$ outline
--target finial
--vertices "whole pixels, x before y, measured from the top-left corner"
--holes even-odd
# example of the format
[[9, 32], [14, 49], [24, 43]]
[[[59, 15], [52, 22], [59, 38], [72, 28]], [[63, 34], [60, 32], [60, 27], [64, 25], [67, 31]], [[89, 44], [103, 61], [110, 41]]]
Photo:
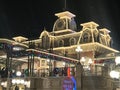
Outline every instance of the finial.
[[46, 31], [46, 28], [44, 26], [44, 31]]
[[64, 6], [63, 10], [66, 11], [67, 5], [65, 4], [67, 4], [66, 0], [64, 0]]

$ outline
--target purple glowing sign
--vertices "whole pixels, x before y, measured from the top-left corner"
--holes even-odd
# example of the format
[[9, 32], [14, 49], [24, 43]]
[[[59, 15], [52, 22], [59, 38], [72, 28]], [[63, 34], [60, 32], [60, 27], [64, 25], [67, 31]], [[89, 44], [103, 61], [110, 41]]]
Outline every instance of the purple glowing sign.
[[73, 90], [74, 86], [74, 82], [72, 81], [71, 77], [66, 77], [63, 81], [63, 82], [62, 86], [63, 84], [62, 88], [64, 88], [61, 90]]

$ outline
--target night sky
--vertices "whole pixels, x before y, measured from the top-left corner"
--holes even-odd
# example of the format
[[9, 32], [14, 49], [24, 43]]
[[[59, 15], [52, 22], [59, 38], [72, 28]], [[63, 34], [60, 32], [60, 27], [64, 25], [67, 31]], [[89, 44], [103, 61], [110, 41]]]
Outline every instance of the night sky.
[[[42, 32], [45, 27], [47, 31], [52, 31], [52, 29], [54, 22], [57, 18], [54, 14], [59, 12], [64, 11], [65, 4], [65, 0], [0, 0], [0, 38], [7, 38], [12, 39], [12, 37], [18, 36], [20, 35], [26, 37], [30, 39], [34, 39], [39, 38], [40, 33]], [[77, 23], [78, 30], [80, 30], [82, 27], [79, 25], [82, 23], [93, 21], [100, 25], [98, 28], [106, 28], [110, 30], [111, 32], [111, 34], [110, 34], [113, 40], [113, 45], [112, 43], [113, 48], [120, 50], [119, 48], [120, 42], [120, 12], [120, 6], [118, 2], [120, 0], [66, 0], [66, 10], [68, 10], [76, 15], [76, 17], [75, 19]]]

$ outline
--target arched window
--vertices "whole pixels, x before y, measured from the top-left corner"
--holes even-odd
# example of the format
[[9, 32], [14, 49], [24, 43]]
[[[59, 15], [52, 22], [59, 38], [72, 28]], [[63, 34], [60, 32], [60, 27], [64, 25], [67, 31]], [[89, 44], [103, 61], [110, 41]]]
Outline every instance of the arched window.
[[104, 35], [100, 34], [100, 38], [99, 36], [100, 42], [101, 44], [106, 45], [105, 39]]
[[64, 41], [62, 40], [60, 40], [58, 44], [60, 48], [61, 47], [64, 46]]
[[82, 37], [84, 38], [82, 38], [83, 40], [82, 39], [83, 43], [87, 43], [92, 42], [92, 37], [90, 31], [86, 31], [84, 32]]
[[71, 38], [70, 41], [70, 45], [75, 45], [76, 43], [76, 39], [75, 38]]
[[42, 36], [42, 48], [46, 49], [45, 48], [46, 42], [46, 37], [44, 36]]
[[50, 37], [46, 36], [46, 48], [49, 48], [50, 45], [49, 38]]
[[49, 48], [49, 37], [47, 36], [42, 36], [42, 45], [43, 49], [45, 49]]
[[99, 42], [98, 32], [96, 31], [93, 32], [94, 40], [95, 42]]
[[88, 42], [89, 37], [88, 34], [89, 33], [84, 33], [83, 40], [84, 42]]

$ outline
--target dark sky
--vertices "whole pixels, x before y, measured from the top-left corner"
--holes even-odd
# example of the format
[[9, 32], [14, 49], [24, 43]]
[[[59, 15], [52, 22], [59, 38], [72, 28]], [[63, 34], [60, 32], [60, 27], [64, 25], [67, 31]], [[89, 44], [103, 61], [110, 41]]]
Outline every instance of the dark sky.
[[[64, 10], [64, 0], [0, 0], [0, 38], [10, 38], [21, 35], [22, 36], [32, 39], [39, 38], [40, 33], [41, 33], [44, 28], [45, 27], [48, 31], [52, 31], [52, 29], [54, 22], [57, 18], [54, 14], [60, 12]], [[65, 8], [76, 15], [75, 21], [76, 19], [78, 29], [81, 29], [80, 24], [83, 23], [91, 21], [93, 21], [100, 25], [99, 28], [106, 28], [110, 30], [111, 32], [111, 36], [113, 39], [113, 47], [120, 50], [119, 48], [120, 42], [120, 18], [120, 6], [118, 2], [120, 0], [66, 0], [67, 3]]]

